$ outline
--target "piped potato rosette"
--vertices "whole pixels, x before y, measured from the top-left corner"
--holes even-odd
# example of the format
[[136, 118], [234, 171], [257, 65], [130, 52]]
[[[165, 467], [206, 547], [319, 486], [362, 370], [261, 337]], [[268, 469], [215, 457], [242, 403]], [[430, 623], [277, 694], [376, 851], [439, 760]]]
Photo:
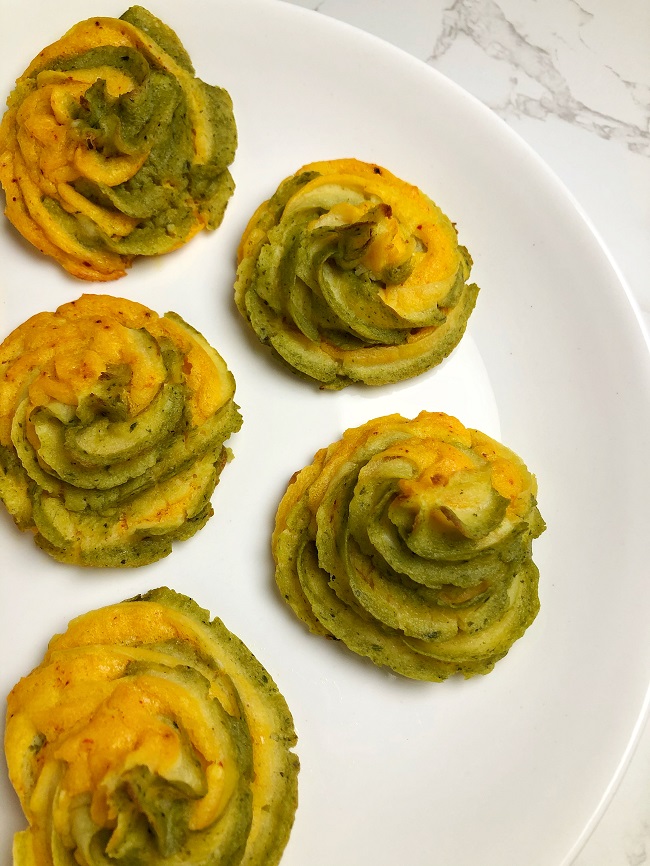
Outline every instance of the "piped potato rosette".
[[0, 496], [19, 528], [33, 532], [37, 544], [57, 560], [75, 565], [129, 567], [150, 563], [170, 553], [173, 541], [188, 538], [200, 529], [212, 514], [211, 496], [229, 455], [224, 443], [241, 425], [241, 417], [234, 401], [235, 382], [223, 359], [196, 330], [174, 313], [161, 316], [139, 303], [103, 295], [85, 295], [53, 312], [39, 313], [20, 325], [0, 344]]
[[9, 773], [30, 827], [15, 834], [14, 866], [194, 866], [276, 866], [288, 839], [297, 805], [298, 757], [291, 751], [297, 740], [290, 710], [270, 675], [238, 638], [189, 598], [164, 588], [83, 615], [72, 621], [65, 633], [54, 637], [41, 664], [17, 684], [9, 695], [5, 743]]
[[71, 274], [84, 280], [105, 281], [122, 277], [135, 256], [164, 254], [181, 246], [201, 230], [218, 227], [235, 186], [228, 168], [235, 156], [237, 136], [230, 94], [197, 78], [190, 59], [174, 31], [142, 7], [133, 6], [120, 19], [99, 17], [80, 22], [37, 56], [17, 82], [0, 127], [0, 181], [6, 193], [6, 215], [20, 233], [38, 249], [56, 260]]
[[272, 198], [262, 204], [251, 218], [240, 242], [235, 295], [238, 308], [261, 340], [294, 371], [328, 389], [338, 389], [355, 382], [378, 385], [409, 379], [439, 364], [459, 343], [477, 299], [478, 287], [468, 283], [472, 258], [458, 242], [455, 226], [433, 201], [417, 188], [379, 166], [349, 158], [308, 164], [282, 182]]
[[410, 678], [439, 682], [458, 672], [466, 677], [488, 673], [532, 623], [538, 611], [538, 571], [532, 560], [532, 540], [546, 528], [536, 505], [536, 480], [516, 454], [483, 433], [465, 427], [455, 418], [439, 413], [422, 412], [414, 421], [392, 414], [346, 431], [341, 440], [318, 452], [311, 464], [294, 475], [279, 506], [272, 540], [277, 583], [285, 600], [313, 633], [339, 639], [355, 652]]

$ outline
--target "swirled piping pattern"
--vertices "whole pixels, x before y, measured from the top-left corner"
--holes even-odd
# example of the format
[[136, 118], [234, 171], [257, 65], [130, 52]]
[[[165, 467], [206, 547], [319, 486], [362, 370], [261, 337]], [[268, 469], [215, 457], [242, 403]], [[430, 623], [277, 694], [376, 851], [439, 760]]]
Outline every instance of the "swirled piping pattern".
[[14, 837], [14, 866], [98, 866], [108, 863], [149, 866], [276, 866], [290, 834], [297, 802], [298, 759], [291, 750], [297, 741], [290, 710], [270, 675], [238, 638], [187, 597], [162, 587], [127, 601], [87, 613], [72, 621], [65, 633], [54, 637], [41, 664], [15, 686], [8, 698], [5, 750], [10, 777], [30, 825]]
[[488, 673], [522, 635], [538, 613], [538, 571], [532, 560], [532, 542], [545, 528], [536, 503], [536, 480], [516, 454], [481, 432], [466, 428], [456, 419], [443, 414], [422, 412], [414, 421], [392, 414], [347, 431], [339, 441], [318, 452], [311, 464], [294, 475], [278, 508], [273, 543], [277, 583], [285, 600], [313, 633], [339, 639], [355, 652], [410, 678], [439, 681], [457, 673], [466, 677]]
[[0, 346], [0, 495], [19, 528], [33, 532], [37, 544], [57, 560], [77, 565], [131, 567], [154, 561], [170, 553], [173, 541], [190, 537], [212, 516], [211, 495], [229, 455], [224, 443], [242, 424], [234, 398], [235, 382], [223, 359], [201, 334], [172, 312], [161, 316], [139, 303], [104, 295], [85, 295], [51, 312], [38, 313], [16, 328]]
[[477, 285], [468, 283], [471, 255], [458, 242], [455, 226], [433, 201], [415, 187], [381, 167], [351, 158], [309, 164], [281, 183], [275, 194], [257, 209], [241, 238], [235, 296], [238, 307], [257, 335], [290, 368], [324, 388], [338, 389], [355, 382], [379, 385], [411, 378], [437, 365], [454, 349], [463, 335], [478, 294]]
[[135, 6], [118, 19], [97, 17], [79, 23], [37, 56], [17, 82], [0, 127], [0, 181], [6, 193], [6, 215], [20, 233], [40, 251], [54, 258], [73, 276], [92, 281], [109, 281], [123, 276], [135, 256], [163, 254], [178, 248], [204, 228], [217, 228], [235, 186], [228, 168], [234, 157], [237, 137], [231, 99], [225, 90], [197, 79], [190, 58], [174, 32], [142, 7]]

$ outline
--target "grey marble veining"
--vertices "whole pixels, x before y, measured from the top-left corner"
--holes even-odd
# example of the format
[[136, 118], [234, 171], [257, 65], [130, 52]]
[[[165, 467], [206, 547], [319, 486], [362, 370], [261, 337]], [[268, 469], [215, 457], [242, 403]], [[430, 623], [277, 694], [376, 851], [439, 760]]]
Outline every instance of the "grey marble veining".
[[[524, 31], [521, 23], [508, 17], [505, 1], [500, 4], [493, 0], [456, 0], [444, 10], [441, 31], [426, 62], [435, 66], [464, 39], [487, 57], [497, 62], [504, 86], [502, 98], [486, 103], [506, 120], [516, 117], [526, 116], [540, 120], [553, 116], [607, 139], [619, 140], [632, 151], [650, 157], [650, 87], [644, 84], [625, 81], [610, 67], [608, 73], [627, 90], [630, 98], [638, 107], [638, 123], [602, 110], [574, 95], [571, 83], [558, 61], [556, 50], [537, 42]], [[592, 49], [580, 31], [592, 21], [594, 15], [574, 2], [569, 5], [578, 19], [573, 28], [588, 55]], [[557, 44], [562, 42], [562, 34], [552, 29], [548, 33]]]
[[[650, 157], [650, 62], [642, 62], [646, 46], [650, 47], [650, 3], [640, 0], [607, 5], [603, 0], [456, 0], [439, 3], [424, 3], [420, 0], [403, 0], [396, 15], [396, 0], [288, 0], [293, 3], [356, 25], [407, 49], [436, 68], [448, 68], [449, 55], [456, 55], [458, 75], [462, 78], [462, 64], [468, 68], [465, 78], [471, 92], [481, 89], [476, 77], [477, 67], [489, 73], [487, 80], [496, 97], [482, 100], [505, 119], [526, 116], [540, 121], [553, 116], [608, 140], [618, 140], [633, 152]], [[636, 32], [636, 41], [630, 46], [630, 37]], [[600, 27], [606, 11], [607, 24]], [[423, 39], [429, 37], [427, 50]]]

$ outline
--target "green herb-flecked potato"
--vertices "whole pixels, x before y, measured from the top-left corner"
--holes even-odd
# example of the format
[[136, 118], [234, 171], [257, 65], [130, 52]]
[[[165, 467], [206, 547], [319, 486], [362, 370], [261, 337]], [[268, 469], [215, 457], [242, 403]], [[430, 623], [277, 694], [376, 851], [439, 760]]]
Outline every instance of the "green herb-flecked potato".
[[291, 832], [297, 801], [298, 757], [291, 751], [297, 740], [291, 714], [273, 679], [240, 640], [189, 598], [162, 587], [121, 603], [87, 613], [72, 621], [65, 633], [54, 637], [41, 664], [15, 686], [9, 696], [5, 748], [10, 777], [30, 826], [15, 835], [14, 866], [216, 866], [276, 866]]
[[538, 614], [538, 571], [531, 558], [532, 540], [546, 528], [536, 505], [536, 481], [519, 457], [500, 443], [445, 414], [422, 412], [414, 421], [396, 415], [386, 416], [347, 431], [341, 440], [318, 452], [313, 462], [294, 476], [278, 508], [273, 539], [277, 583], [286, 601], [313, 633], [340, 639], [355, 652], [408, 677], [439, 682], [458, 672], [466, 677], [489, 672]]
[[221, 222], [234, 185], [228, 166], [232, 163], [238, 141], [231, 98], [223, 88], [207, 84], [195, 75], [192, 61], [174, 31], [141, 6], [132, 6], [119, 18], [95, 17], [76, 24], [56, 42], [41, 51], [18, 80], [0, 127], [0, 181], [6, 193], [6, 216], [33, 246], [56, 260], [73, 276], [90, 281], [107, 281], [122, 277], [136, 256], [155, 256], [177, 249], [204, 228], [215, 229]]
[[282, 182], [273, 196], [256, 210], [243, 234], [239, 248], [235, 297], [238, 308], [263, 343], [271, 347], [275, 355], [295, 372], [327, 389], [339, 389], [355, 382], [378, 386], [411, 378], [439, 364], [460, 342], [477, 298], [478, 286], [467, 282], [472, 262], [467, 249], [459, 244], [455, 225], [425, 193], [379, 166], [350, 158], [308, 164]]
[[141, 304], [104, 295], [85, 295], [51, 313], [39, 313], [18, 327], [0, 346], [0, 495], [19, 528], [33, 532], [36, 543], [58, 561], [85, 566], [134, 567], [152, 562], [170, 553], [173, 541], [188, 538], [203, 526], [212, 513], [211, 496], [229, 455], [224, 443], [242, 423], [234, 400], [235, 383], [223, 360], [199, 333], [173, 312], [161, 317]]

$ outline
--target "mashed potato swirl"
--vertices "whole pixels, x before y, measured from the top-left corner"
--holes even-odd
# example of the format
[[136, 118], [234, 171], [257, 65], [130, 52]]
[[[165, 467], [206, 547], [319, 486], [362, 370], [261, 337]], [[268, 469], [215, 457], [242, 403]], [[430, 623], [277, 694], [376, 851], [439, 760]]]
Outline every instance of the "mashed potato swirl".
[[290, 368], [327, 389], [338, 389], [355, 382], [379, 385], [411, 378], [440, 363], [460, 341], [479, 292], [476, 285], [467, 283], [472, 263], [468, 251], [458, 244], [455, 226], [425, 194], [381, 167], [351, 158], [308, 164], [281, 183], [273, 197], [261, 205], [250, 220], [240, 243], [235, 297], [239, 309], [258, 336]]
[[294, 476], [279, 506], [273, 540], [277, 584], [285, 600], [314, 633], [337, 638], [355, 652], [410, 678], [440, 681], [458, 672], [466, 677], [489, 672], [538, 614], [538, 571], [531, 558], [531, 541], [545, 529], [535, 501], [536, 481], [519, 457], [500, 443], [444, 414], [423, 412], [413, 421], [392, 414], [347, 431], [341, 440], [318, 452], [313, 462]]
[[174, 32], [142, 7], [133, 6], [120, 19], [96, 17], [79, 23], [37, 56], [17, 82], [0, 127], [0, 181], [6, 193], [6, 216], [26, 239], [77, 278], [104, 282], [123, 276], [135, 256], [164, 254], [181, 246], [203, 228], [217, 228], [234, 187], [228, 167], [234, 158], [237, 136], [230, 97], [224, 89], [204, 83], [194, 75], [193, 64]]
[[72, 621], [65, 633], [53, 637], [42, 663], [16, 685], [8, 697], [5, 749], [10, 776], [30, 826], [14, 836], [14, 866], [129, 864], [272, 866], [278, 862], [290, 833], [297, 802], [298, 759], [291, 749], [297, 743], [291, 713], [269, 674], [239, 639], [187, 597], [162, 587], [127, 601], [89, 612]]
[[172, 312], [161, 316], [139, 303], [104, 295], [85, 295], [53, 312], [39, 313], [22, 324], [0, 345], [0, 495], [19, 528], [33, 532], [37, 544], [56, 559], [76, 565], [130, 567], [152, 562], [170, 553], [173, 540], [188, 538], [204, 525], [212, 513], [210, 498], [229, 455], [223, 443], [242, 425], [234, 400], [235, 382], [222, 358], [197, 331]]

